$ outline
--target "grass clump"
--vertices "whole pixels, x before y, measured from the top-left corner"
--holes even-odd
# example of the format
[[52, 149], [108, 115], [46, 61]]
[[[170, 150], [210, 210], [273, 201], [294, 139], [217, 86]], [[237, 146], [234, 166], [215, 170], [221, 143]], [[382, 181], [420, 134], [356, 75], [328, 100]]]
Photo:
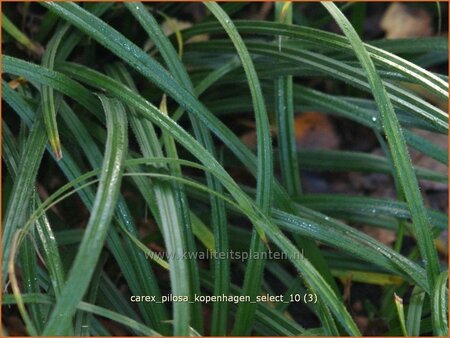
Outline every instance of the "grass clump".
[[[23, 335], [326, 335], [447, 335], [447, 244], [444, 238], [448, 220], [444, 209], [428, 199], [447, 191], [447, 175], [435, 167], [448, 165], [447, 152], [437, 140], [448, 132], [448, 84], [446, 70], [447, 38], [442, 36], [413, 39], [363, 41], [362, 19], [369, 14], [366, 3], [338, 6], [330, 2], [305, 4], [283, 2], [260, 8], [264, 19], [244, 21], [262, 4], [100, 3], [46, 3], [29, 5], [20, 15], [16, 4], [3, 5], [2, 97], [5, 110], [2, 123], [3, 195], [2, 271], [4, 332], [12, 334], [8, 320], [19, 316]], [[302, 148], [304, 114], [328, 116], [329, 127], [313, 121], [313, 129], [327, 131], [312, 139], [336, 137], [342, 145], [326, 149]], [[14, 21], [39, 12], [40, 21], [32, 35]], [[383, 185], [382, 195], [360, 188], [363, 181]], [[202, 294], [224, 300], [208, 303], [196, 301]], [[415, 164], [410, 154], [426, 158], [426, 167]], [[303, 11], [313, 12], [315, 18], [303, 26]], [[251, 301], [224, 301], [246, 295]], [[374, 234], [387, 234], [394, 236], [392, 242]], [[45, 52], [36, 53], [36, 46], [45, 46]], [[203, 259], [207, 252], [214, 259]]]

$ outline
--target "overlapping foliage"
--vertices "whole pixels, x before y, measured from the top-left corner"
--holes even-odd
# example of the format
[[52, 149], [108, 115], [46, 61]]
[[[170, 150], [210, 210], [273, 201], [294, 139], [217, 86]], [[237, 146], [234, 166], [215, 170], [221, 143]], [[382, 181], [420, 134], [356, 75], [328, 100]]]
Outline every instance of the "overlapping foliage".
[[[239, 21], [232, 18], [246, 3], [205, 4], [209, 15], [199, 23], [166, 37], [160, 22], [175, 17], [186, 4], [167, 4], [152, 12], [153, 4], [134, 4], [47, 2], [38, 37], [46, 49], [42, 56], [10, 20], [3, 20], [4, 30], [43, 60], [24, 59], [5, 52], [2, 59], [2, 96], [5, 116], [2, 122], [4, 175], [2, 253], [3, 304], [16, 304], [29, 335], [111, 335], [101, 317], [123, 324], [129, 334], [142, 335], [251, 335], [361, 335], [360, 331], [345, 302], [337, 277], [350, 276], [363, 283], [383, 285], [384, 301], [379, 310], [388, 326], [385, 334], [447, 334], [446, 267], [441, 265], [434, 240], [447, 228], [447, 215], [426, 207], [420, 191], [420, 180], [448, 183], [445, 174], [412, 165], [408, 146], [447, 166], [447, 151], [419, 135], [421, 130], [443, 135], [448, 132], [448, 113], [423, 98], [424, 91], [446, 104], [448, 97], [447, 76], [423, 69], [416, 61], [433, 54], [447, 55], [447, 38], [426, 38], [395, 42], [375, 41], [363, 43], [350, 22], [334, 3], [323, 2], [324, 16], [334, 20], [344, 35], [293, 24], [291, 3], [276, 3], [274, 21]], [[385, 152], [384, 157], [349, 151], [296, 149], [294, 142], [294, 113], [306, 108], [343, 117], [374, 131]], [[304, 195], [298, 169], [379, 173], [392, 176], [399, 200], [330, 194]], [[317, 327], [303, 327], [287, 312], [298, 304], [235, 303], [213, 303], [210, 320], [203, 316], [204, 304], [173, 301], [172, 305], [153, 302], [130, 304], [129, 295], [160, 295], [169, 292], [175, 296], [206, 294], [256, 295], [274, 292], [274, 285], [287, 295], [307, 292], [317, 294], [318, 302], [301, 308], [319, 319]], [[174, 256], [205, 249], [224, 252], [236, 247], [257, 252], [277, 250], [289, 256], [289, 262], [250, 259], [244, 263], [227, 259], [205, 263], [195, 259], [160, 259], [147, 245], [154, 241]], [[256, 128], [256, 150], [249, 149], [223, 119], [224, 115], [253, 112]], [[67, 227], [70, 214], [54, 213], [54, 207], [71, 200], [81, 201], [90, 214], [85, 229]], [[352, 226], [363, 222], [377, 228], [395, 230], [398, 244], [393, 249]], [[330, 94], [300, 84], [303, 79], [323, 78], [350, 89], [354, 96]], [[66, 182], [43, 200], [35, 190], [52, 166]], [[137, 221], [145, 212], [157, 228], [156, 235], [145, 237]], [[253, 186], [230, 174], [230, 167], [243, 166], [254, 179]], [[135, 31], [113, 27], [117, 14], [135, 25]], [[401, 250], [402, 237], [412, 237], [418, 248]], [[402, 307], [396, 301], [414, 289], [409, 303]], [[125, 194], [127, 190], [142, 201], [137, 208]], [[277, 126], [277, 147], [272, 140], [270, 120]], [[190, 38], [208, 33], [208, 41], [192, 42]], [[249, 222], [251, 227], [237, 227], [234, 222]], [[19, 121], [20, 127], [8, 125], [8, 121]]]

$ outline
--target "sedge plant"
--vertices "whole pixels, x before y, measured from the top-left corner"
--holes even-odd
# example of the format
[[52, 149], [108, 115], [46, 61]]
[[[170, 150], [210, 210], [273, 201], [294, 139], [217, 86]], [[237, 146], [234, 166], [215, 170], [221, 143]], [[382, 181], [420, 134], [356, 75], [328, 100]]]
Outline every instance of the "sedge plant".
[[[20, 316], [25, 334], [46, 336], [63, 335], [158, 335], [357, 336], [366, 333], [348, 299], [354, 283], [379, 293], [378, 302], [357, 294], [367, 317], [383, 320], [377, 335], [448, 335], [448, 305], [446, 251], [447, 214], [429, 204], [422, 183], [444, 186], [449, 182], [446, 173], [413, 164], [411, 150], [442, 166], [448, 166], [447, 150], [425, 134], [440, 137], [448, 133], [448, 77], [444, 70], [449, 48], [446, 37], [365, 41], [361, 22], [367, 14], [367, 4], [308, 3], [303, 6], [289, 2], [273, 3], [273, 10], [264, 20], [242, 20], [242, 14], [250, 11], [248, 3], [198, 3], [204, 15], [186, 28], [182, 23], [189, 4], [173, 3], [42, 2], [28, 8], [43, 15], [36, 32], [32, 37], [17, 21], [17, 4], [3, 4], [2, 101], [3, 216], [2, 227], [2, 318]], [[372, 134], [382, 151], [381, 155], [356, 150], [304, 149], [296, 145], [296, 116], [309, 111], [329, 115]], [[337, 177], [347, 172], [386, 177], [395, 194], [391, 197], [305, 191], [306, 172], [316, 174], [326, 172]], [[254, 122], [254, 147], [244, 142], [236, 122], [242, 115]], [[363, 231], [361, 225], [393, 232], [397, 240], [392, 246]], [[245, 259], [226, 257], [205, 260], [194, 253], [228, 253], [232, 251], [252, 254]], [[316, 20], [305, 20], [301, 12], [306, 6], [315, 10]], [[328, 85], [312, 86], [312, 80]], [[4, 325], [3, 333], [8, 334], [11, 327]]]

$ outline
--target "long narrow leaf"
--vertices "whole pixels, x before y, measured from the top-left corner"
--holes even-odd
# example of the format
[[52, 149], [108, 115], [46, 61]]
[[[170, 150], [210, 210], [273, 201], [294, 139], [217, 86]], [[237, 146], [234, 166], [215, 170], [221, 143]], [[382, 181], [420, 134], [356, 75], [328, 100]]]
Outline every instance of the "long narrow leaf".
[[[62, 154], [60, 141], [56, 118], [57, 110], [56, 112], [54, 92], [53, 88], [49, 86], [42, 86], [41, 93], [42, 93], [43, 109], [43, 114], [46, 128], [50, 144], [55, 154], [56, 159], [59, 160], [62, 158]], [[48, 44], [42, 60], [42, 66], [53, 70], [56, 53], [61, 42], [64, 36], [70, 27], [67, 23], [63, 28], [57, 31], [57, 32]]]
[[435, 335], [444, 337], [448, 336], [448, 288], [447, 284], [448, 276], [448, 271], [444, 271], [438, 276], [434, 290], [432, 305], [432, 311], [433, 331]]
[[406, 321], [406, 326], [407, 332], [409, 336], [419, 336], [420, 332], [421, 320], [422, 314], [422, 310], [425, 294], [419, 287], [415, 287], [411, 295]]
[[[214, 15], [226, 31], [238, 53], [249, 83], [256, 123], [257, 141], [257, 154], [258, 158], [257, 173], [256, 201], [262, 212], [269, 214], [271, 209], [273, 164], [272, 159], [272, 148], [269, 121], [259, 81], [251, 58], [238, 32], [235, 28], [229, 17], [220, 6], [213, 2], [206, 2], [205, 5]], [[258, 294], [264, 268], [264, 260], [253, 260], [249, 261], [244, 280], [243, 294], [248, 295], [253, 299]], [[236, 319], [233, 329], [233, 334], [238, 335], [249, 334], [251, 329], [251, 324], [256, 308], [254, 303], [241, 303], [238, 309]], [[256, 252], [262, 252], [264, 249], [264, 236], [260, 238], [261, 234], [255, 231], [250, 245], [250, 250]]]
[[122, 168], [122, 162], [125, 156], [127, 148], [127, 124], [122, 105], [116, 101], [100, 96], [106, 112], [108, 127], [108, 138], [103, 167], [104, 171], [100, 179], [100, 183], [91, 216], [77, 256], [69, 273], [67, 281], [64, 287], [62, 298], [58, 300], [47, 323], [43, 334], [50, 335], [63, 334], [67, 324], [70, 320], [86, 290], [95, 268], [95, 263], [101, 251], [103, 242], [111, 220], [117, 200], [120, 185]]
[[2, 247], [2, 285], [4, 286], [6, 281], [8, 268], [8, 263], [11, 253], [11, 245], [13, 237], [17, 229], [22, 226], [34, 192], [34, 184], [41, 158], [45, 148], [46, 137], [44, 123], [41, 115], [33, 125], [24, 150], [20, 160], [19, 168], [17, 174], [9, 200], [8, 206], [5, 212], [3, 220]]
[[346, 18], [333, 3], [329, 3], [323, 2], [323, 4], [334, 18], [348, 38], [353, 47], [362, 67], [366, 70], [369, 83], [372, 89], [375, 100], [380, 110], [382, 119], [393, 161], [405, 195], [411, 213], [416, 237], [422, 257], [425, 262], [429, 283], [433, 288], [440, 271], [436, 250], [433, 243], [429, 224], [416, 176], [413, 169], [404, 138], [403, 134], [392, 106], [391, 102], [372, 62], [370, 57], [360, 39]]
[[[287, 25], [283, 23], [267, 22], [262, 22], [246, 20], [247, 21], [235, 21], [236, 27], [241, 31], [246, 33], [267, 34], [275, 36], [286, 36], [316, 43], [322, 46], [337, 48], [351, 51], [352, 45], [349, 38], [320, 30], [307, 27], [292, 25]], [[423, 85], [432, 92], [438, 94], [444, 99], [448, 99], [448, 84], [440, 78], [408, 61], [382, 49], [368, 44], [363, 44], [374, 61], [384, 66], [394, 69], [400, 73]], [[211, 22], [211, 23], [200, 24], [182, 33], [188, 38], [194, 35], [214, 32], [218, 32], [220, 28], [216, 24]], [[412, 46], [408, 43], [408, 52]], [[395, 45], [399, 42], [393, 42]]]

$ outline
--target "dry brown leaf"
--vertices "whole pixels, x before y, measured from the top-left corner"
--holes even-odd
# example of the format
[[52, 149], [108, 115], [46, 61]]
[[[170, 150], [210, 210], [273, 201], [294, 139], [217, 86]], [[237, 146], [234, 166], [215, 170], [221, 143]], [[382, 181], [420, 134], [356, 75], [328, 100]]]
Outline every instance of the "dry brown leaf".
[[251, 130], [245, 133], [240, 136], [241, 141], [248, 147], [252, 149], [256, 147], [256, 143], [257, 141], [256, 136], [256, 132], [255, 130]]
[[[256, 128], [256, 124], [253, 120], [247, 119], [241, 119], [237, 121], [238, 124], [246, 127], [250, 129], [251, 130], [247, 131], [240, 136], [241, 141], [248, 147], [254, 149], [252, 148], [256, 148], [257, 141]], [[272, 137], [276, 135], [276, 129], [271, 126], [270, 125]]]
[[[329, 118], [325, 115], [314, 112], [306, 112], [295, 117], [294, 122], [295, 139], [297, 147], [300, 149], [337, 149], [339, 146], [339, 138]], [[249, 147], [254, 149], [256, 146], [256, 138], [255, 123], [252, 121], [243, 119], [239, 121], [240, 124], [250, 128], [250, 130], [240, 136], [241, 141]], [[271, 128], [272, 136], [276, 136], [278, 131], [274, 128]]]
[[254, 20], [262, 20], [266, 19], [271, 12], [273, 7], [273, 3], [271, 2], [266, 2], [262, 3], [260, 10], [256, 13], [252, 15], [251, 14], [249, 19]]
[[384, 14], [381, 21], [380, 26], [386, 33], [386, 38], [390, 39], [403, 38], [409, 38], [425, 36], [430, 36], [433, 32], [431, 15], [423, 9], [416, 9], [401, 3], [393, 3], [388, 8]]
[[365, 316], [355, 316], [354, 320], [361, 332], [362, 332], [366, 331], [366, 327], [367, 329], [369, 323], [369, 319]]
[[395, 241], [396, 237], [395, 232], [385, 229], [377, 228], [369, 226], [364, 226], [363, 228], [363, 232], [374, 238], [378, 241], [388, 246], [390, 246]]
[[314, 112], [306, 112], [295, 117], [295, 134], [297, 147], [301, 149], [337, 149], [339, 146], [339, 138], [329, 118], [325, 115]]

